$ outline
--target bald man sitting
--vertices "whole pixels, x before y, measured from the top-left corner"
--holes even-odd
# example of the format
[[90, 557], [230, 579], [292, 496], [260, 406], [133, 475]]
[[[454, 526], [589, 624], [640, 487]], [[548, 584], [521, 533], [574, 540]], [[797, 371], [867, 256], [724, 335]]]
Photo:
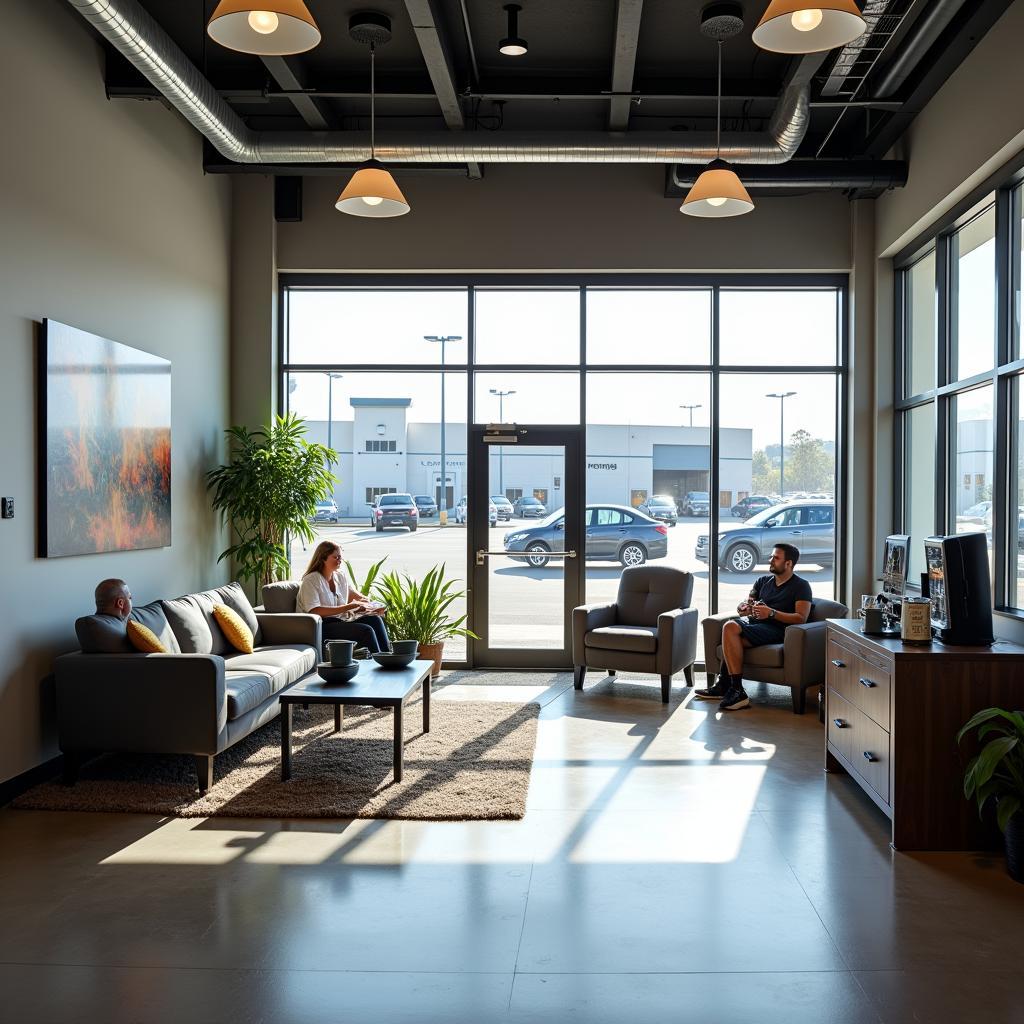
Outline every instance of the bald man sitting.
[[112, 578], [101, 581], [95, 589], [95, 595], [96, 613], [115, 616], [123, 621], [127, 620], [132, 610], [132, 596], [125, 581], [120, 579]]

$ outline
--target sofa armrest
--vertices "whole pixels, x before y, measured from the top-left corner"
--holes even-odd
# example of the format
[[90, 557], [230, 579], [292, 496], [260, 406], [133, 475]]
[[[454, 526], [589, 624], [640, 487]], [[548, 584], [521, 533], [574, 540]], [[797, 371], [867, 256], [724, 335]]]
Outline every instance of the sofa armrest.
[[723, 613], [705, 617], [702, 621], [704, 644], [706, 673], [709, 677], [718, 674], [721, 668], [721, 664], [717, 655], [717, 649], [721, 642], [722, 631], [725, 623], [740, 618], [736, 613], [728, 614]]
[[787, 684], [801, 687], [823, 683], [825, 678], [825, 660], [827, 623], [823, 621], [788, 626], [784, 633], [784, 671]]
[[698, 608], [674, 609], [658, 616], [657, 631], [656, 671], [663, 675], [671, 675], [696, 661], [697, 633], [699, 615]]
[[316, 649], [318, 661], [320, 659], [322, 647], [321, 641], [322, 621], [319, 615], [299, 613], [278, 613], [256, 612], [261, 634], [261, 642], [266, 645], [307, 644]]
[[78, 652], [57, 657], [55, 667], [59, 745], [63, 751], [110, 750], [159, 753], [216, 754], [219, 750], [218, 740], [226, 724], [227, 708], [223, 657], [215, 655], [183, 654], [85, 654]]
[[573, 609], [572, 618], [573, 652], [573, 664], [581, 665], [585, 664], [585, 634], [594, 629], [615, 625], [617, 613], [617, 604], [595, 604], [579, 606]]

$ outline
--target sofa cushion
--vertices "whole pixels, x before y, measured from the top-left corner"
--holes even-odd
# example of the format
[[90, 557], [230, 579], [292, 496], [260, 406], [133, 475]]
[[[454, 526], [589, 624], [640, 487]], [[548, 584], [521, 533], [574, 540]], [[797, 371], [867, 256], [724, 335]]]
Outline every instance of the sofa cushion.
[[145, 605], [134, 608], [129, 618], [150, 630], [156, 637], [167, 653], [182, 653], [174, 633], [169, 624], [161, 602], [157, 600]]
[[266, 612], [273, 613], [295, 613], [299, 583], [295, 581], [283, 581], [264, 585], [262, 589], [263, 606]]
[[627, 651], [637, 653], [655, 653], [657, 645], [656, 629], [650, 627], [617, 625], [608, 627], [600, 627], [585, 634], [585, 646], [601, 649]]
[[[784, 668], [784, 644], [772, 644], [746, 649], [743, 655], [744, 664], [778, 668]], [[724, 664], [724, 657], [722, 647], [718, 646], [716, 653], [719, 661]]]
[[[198, 603], [189, 596], [161, 602], [164, 612], [177, 641], [181, 652], [188, 654], [214, 654], [214, 638], [209, 624]], [[218, 628], [220, 654], [228, 646]]]
[[104, 614], [94, 614], [78, 618], [75, 623], [75, 628], [80, 647], [83, 653], [129, 653], [135, 650], [128, 639], [126, 629], [126, 622], [116, 615]]
[[654, 626], [660, 614], [679, 608], [688, 607], [692, 596], [693, 584], [693, 574], [669, 567], [645, 565], [625, 569], [621, 575], [616, 599], [617, 621], [622, 624], [633, 626]]
[[234, 720], [249, 712], [277, 693], [291, 685], [315, 668], [316, 655], [312, 647], [301, 645], [262, 647], [251, 654], [237, 654], [225, 658], [225, 682], [228, 720]]

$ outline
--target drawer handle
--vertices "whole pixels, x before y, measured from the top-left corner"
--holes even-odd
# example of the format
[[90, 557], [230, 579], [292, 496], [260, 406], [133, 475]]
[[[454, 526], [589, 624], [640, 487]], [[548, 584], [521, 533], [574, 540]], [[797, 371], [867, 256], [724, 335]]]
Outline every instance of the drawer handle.
[[836, 727], [840, 729], [847, 727], [845, 722], [841, 718], [836, 718], [832, 721]]
[[832, 665], [837, 668], [844, 668], [846, 667], [845, 663], [837, 659], [833, 659], [831, 662]]
[[864, 751], [863, 755], [866, 760], [871, 763], [877, 762], [878, 758], [874, 754], [869, 751]]
[[864, 677], [860, 677], [859, 682], [867, 688], [874, 688], [877, 684], [873, 681]]

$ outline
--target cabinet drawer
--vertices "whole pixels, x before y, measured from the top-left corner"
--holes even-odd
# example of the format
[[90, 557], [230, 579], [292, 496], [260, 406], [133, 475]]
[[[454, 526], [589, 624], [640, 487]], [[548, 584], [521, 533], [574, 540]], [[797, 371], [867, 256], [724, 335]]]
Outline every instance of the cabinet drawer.
[[859, 674], [859, 658], [854, 650], [838, 642], [835, 638], [830, 636], [827, 641], [826, 656], [826, 682], [828, 687], [847, 700], [853, 701], [854, 695], [853, 690], [856, 685]]
[[867, 783], [886, 803], [890, 802], [889, 778], [890, 770], [890, 734], [865, 715], [853, 709], [852, 750], [850, 759], [855, 769]]
[[839, 694], [829, 686], [827, 693], [827, 738], [834, 748], [848, 760], [852, 757], [854, 730], [854, 724], [852, 717], [857, 711]]
[[849, 700], [883, 729], [888, 731], [890, 727], [890, 707], [891, 673], [887, 664], [879, 659], [862, 657], [858, 658], [856, 677], [853, 681], [852, 693], [845, 694]]

